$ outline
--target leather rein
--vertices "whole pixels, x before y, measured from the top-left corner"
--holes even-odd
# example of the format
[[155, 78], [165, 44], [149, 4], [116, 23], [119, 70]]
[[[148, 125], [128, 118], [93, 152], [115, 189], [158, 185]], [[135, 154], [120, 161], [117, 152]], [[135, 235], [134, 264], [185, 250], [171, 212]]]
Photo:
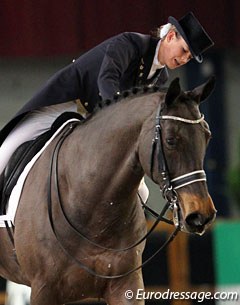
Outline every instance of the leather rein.
[[[48, 193], [47, 197], [48, 205], [48, 214], [51, 227], [54, 234], [59, 243], [59, 245], [65, 254], [78, 265], [78, 266], [94, 276], [105, 279], [115, 279], [124, 277], [134, 272], [143, 267], [148, 263], [163, 249], [170, 243], [181, 229], [180, 220], [180, 211], [176, 189], [180, 188], [188, 184], [200, 181], [206, 181], [206, 176], [204, 170], [198, 170], [178, 177], [170, 180], [167, 163], [164, 152], [163, 147], [161, 120], [175, 120], [190, 124], [198, 124], [204, 120], [203, 114], [198, 120], [190, 120], [179, 117], [163, 115], [161, 115], [161, 106], [159, 106], [156, 117], [155, 132], [155, 136], [152, 142], [152, 148], [150, 164], [152, 180], [153, 179], [154, 161], [156, 156], [158, 164], [158, 172], [162, 178], [163, 184], [160, 188], [163, 198], [167, 201], [160, 213], [158, 213], [149, 207], [142, 201], [140, 195], [139, 197], [143, 207], [147, 211], [153, 215], [156, 219], [149, 231], [139, 240], [130, 246], [123, 248], [111, 248], [105, 247], [91, 240], [84, 234], [75, 228], [68, 217], [63, 205], [59, 187], [58, 174], [58, 162], [59, 152], [64, 141], [67, 137], [80, 122], [73, 122], [69, 124], [59, 138], [54, 149], [51, 159], [48, 180]], [[61, 210], [61, 212], [71, 229], [81, 238], [85, 240], [92, 245], [104, 250], [115, 252], [121, 252], [129, 250], [137, 246], [147, 239], [154, 230], [161, 220], [162, 221], [175, 226], [175, 229], [157, 251], [142, 264], [122, 274], [114, 275], [109, 275], [99, 274], [84, 264], [78, 259], [71, 255], [63, 244], [54, 224], [52, 209], [52, 198], [53, 180], [54, 182], [54, 188]], [[173, 220], [166, 218], [165, 215], [169, 209], [173, 214]]]

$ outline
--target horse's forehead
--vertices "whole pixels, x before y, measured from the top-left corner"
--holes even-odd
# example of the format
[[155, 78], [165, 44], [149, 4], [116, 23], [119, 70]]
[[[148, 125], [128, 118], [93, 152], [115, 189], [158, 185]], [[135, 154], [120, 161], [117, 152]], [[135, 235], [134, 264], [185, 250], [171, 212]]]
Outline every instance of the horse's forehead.
[[199, 118], [200, 112], [198, 104], [193, 101], [186, 99], [181, 98], [181, 99], [176, 100], [170, 107], [167, 107], [167, 110], [166, 110], [169, 115], [174, 115], [191, 119], [195, 119]]
[[[179, 101], [177, 101], [167, 108], [166, 113], [168, 115], [175, 116], [180, 118], [194, 120], [199, 119], [201, 115], [202, 116], [201, 112], [197, 103], [188, 99], [186, 100], [182, 99]], [[182, 130], [186, 131], [186, 129], [190, 132], [196, 127], [200, 126], [202, 131], [210, 136], [211, 132], [208, 123], [204, 120], [198, 124], [176, 124], [176, 121], [172, 120], [166, 120], [165, 122], [165, 126], [170, 128], [173, 127], [177, 128], [178, 131], [179, 129], [178, 127], [184, 126], [185, 128], [180, 128], [180, 130]]]

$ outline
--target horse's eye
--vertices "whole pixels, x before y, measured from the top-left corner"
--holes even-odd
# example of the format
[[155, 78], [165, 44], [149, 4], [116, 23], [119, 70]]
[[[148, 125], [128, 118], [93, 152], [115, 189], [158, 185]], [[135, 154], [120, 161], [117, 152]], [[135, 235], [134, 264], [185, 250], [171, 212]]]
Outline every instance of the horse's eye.
[[166, 139], [167, 144], [171, 146], [175, 146], [177, 143], [177, 142], [176, 138], [172, 137]]

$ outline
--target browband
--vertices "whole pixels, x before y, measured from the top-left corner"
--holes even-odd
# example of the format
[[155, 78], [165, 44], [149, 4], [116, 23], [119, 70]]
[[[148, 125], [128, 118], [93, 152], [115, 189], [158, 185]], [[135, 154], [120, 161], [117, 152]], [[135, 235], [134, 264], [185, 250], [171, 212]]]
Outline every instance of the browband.
[[160, 116], [160, 119], [166, 120], [170, 119], [171, 120], [180, 121], [186, 123], [193, 124], [197, 124], [203, 121], [204, 120], [204, 116], [202, 113], [201, 116], [199, 119], [193, 120], [183, 118], [175, 116], [165, 115]]

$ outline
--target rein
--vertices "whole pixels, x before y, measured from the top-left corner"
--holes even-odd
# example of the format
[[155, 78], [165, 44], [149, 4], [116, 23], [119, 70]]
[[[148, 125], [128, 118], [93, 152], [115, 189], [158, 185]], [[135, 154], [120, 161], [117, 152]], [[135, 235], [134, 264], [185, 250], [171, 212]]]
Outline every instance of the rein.
[[[60, 236], [58, 234], [54, 224], [52, 210], [52, 179], [54, 175], [55, 188], [57, 196], [58, 201], [60, 205], [62, 212], [69, 225], [73, 228], [75, 232], [92, 244], [98, 247], [106, 250], [115, 251], [125, 251], [137, 246], [147, 238], [155, 228], [160, 221], [164, 219], [164, 215], [169, 208], [169, 203], [167, 202], [161, 213], [158, 215], [156, 220], [152, 227], [146, 235], [133, 245], [129, 247], [122, 249], [117, 249], [107, 248], [96, 243], [92, 241], [80, 232], [76, 230], [69, 220], [64, 210], [59, 190], [58, 177], [58, 158], [60, 149], [64, 141], [70, 133], [71, 133], [78, 123], [74, 122], [76, 123], [71, 123], [61, 136], [58, 141], [55, 147], [52, 155], [49, 174], [48, 179], [48, 194], [47, 198], [48, 204], [48, 214], [51, 227], [54, 234], [59, 243], [59, 245], [65, 254], [77, 264], [78, 266], [94, 276], [105, 279], [115, 279], [124, 277], [138, 270], [143, 267], [147, 264], [163, 249], [173, 240], [179, 230], [177, 227], [175, 230], [157, 251], [151, 256], [142, 264], [133, 269], [132, 269], [125, 273], [117, 275], [105, 275], [99, 274], [81, 262], [76, 258], [72, 256], [62, 243]], [[170, 221], [169, 219], [169, 223], [174, 224]]]
[[[188, 184], [200, 181], [206, 181], [206, 176], [204, 170], [198, 170], [178, 177], [170, 180], [168, 168], [163, 148], [163, 144], [160, 121], [168, 119], [176, 120], [191, 124], [198, 124], [204, 119], [203, 115], [199, 120], [190, 120], [172, 116], [161, 116], [161, 109], [159, 105], [158, 112], [156, 117], [155, 134], [152, 145], [152, 150], [150, 166], [151, 166], [151, 175], [153, 180], [154, 157], [157, 151], [158, 171], [161, 174], [164, 185], [160, 188], [163, 198], [167, 201], [160, 214], [157, 213], [147, 206], [140, 198], [143, 208], [151, 213], [156, 219], [150, 230], [139, 240], [132, 245], [125, 248], [120, 248], [118, 249], [105, 247], [91, 240], [85, 235], [77, 230], [73, 225], [67, 215], [64, 209], [59, 188], [58, 175], [58, 158], [60, 149], [67, 136], [71, 133], [78, 123], [71, 123], [59, 138], [52, 155], [48, 180], [48, 214], [51, 227], [54, 234], [63, 252], [81, 268], [94, 276], [105, 279], [115, 279], [124, 277], [134, 272], [143, 267], [148, 263], [164, 248], [170, 243], [181, 229], [180, 224], [180, 219], [179, 215], [180, 211], [177, 193], [175, 190]], [[175, 229], [161, 247], [141, 265], [122, 274], [116, 275], [105, 275], [96, 273], [95, 271], [84, 264], [78, 259], [72, 256], [62, 243], [60, 236], [58, 234], [54, 224], [52, 212], [52, 180], [54, 180], [54, 184], [58, 202], [59, 202], [63, 216], [69, 225], [77, 235], [86, 240], [91, 244], [99, 248], [110, 251], [121, 252], [129, 250], [135, 247], [144, 241], [154, 230], [161, 220], [162, 221], [175, 226]], [[165, 217], [165, 213], [170, 209], [173, 213], [173, 221]]]

